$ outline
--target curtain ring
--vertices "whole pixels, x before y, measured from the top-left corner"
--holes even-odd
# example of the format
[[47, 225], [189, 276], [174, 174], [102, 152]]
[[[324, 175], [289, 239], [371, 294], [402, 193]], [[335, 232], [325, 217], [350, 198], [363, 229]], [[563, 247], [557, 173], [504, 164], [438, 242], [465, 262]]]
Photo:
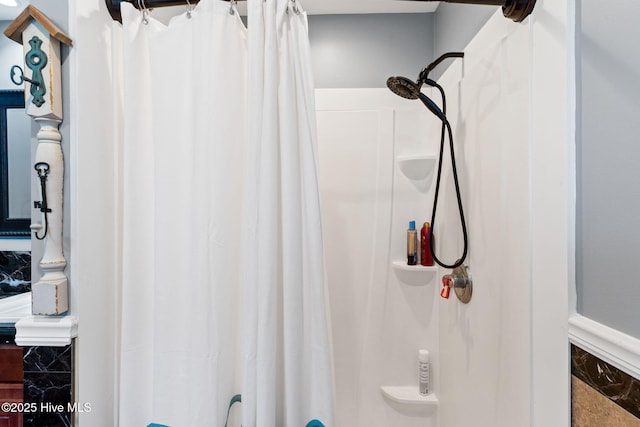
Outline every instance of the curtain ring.
[[142, 14], [142, 21], [144, 25], [148, 25], [149, 21], [148, 16], [149, 18], [149, 11], [146, 4], [145, 0], [137, 0], [138, 9], [141, 10]]
[[229, 13], [230, 15], [234, 15], [235, 13], [235, 8], [237, 1], [235, 0], [230, 0], [230, 6]]
[[301, 12], [296, 1], [297, 0], [291, 0], [291, 2], [293, 6], [293, 12], [297, 15], [299, 15]]
[[188, 19], [191, 19], [192, 17], [192, 12], [194, 9], [194, 5], [191, 4], [190, 0], [186, 0], [187, 4], [187, 10], [186, 14]]

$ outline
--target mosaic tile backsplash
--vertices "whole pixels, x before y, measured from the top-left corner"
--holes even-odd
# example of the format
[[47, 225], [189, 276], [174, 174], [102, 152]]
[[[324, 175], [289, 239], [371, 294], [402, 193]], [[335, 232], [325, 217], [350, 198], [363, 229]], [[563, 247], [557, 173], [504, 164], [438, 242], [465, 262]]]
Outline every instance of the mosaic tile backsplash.
[[571, 346], [572, 393], [572, 427], [640, 427], [640, 380], [633, 377], [605, 362], [576, 346]]
[[31, 291], [31, 256], [30, 252], [7, 251], [0, 251], [0, 299], [9, 297]]

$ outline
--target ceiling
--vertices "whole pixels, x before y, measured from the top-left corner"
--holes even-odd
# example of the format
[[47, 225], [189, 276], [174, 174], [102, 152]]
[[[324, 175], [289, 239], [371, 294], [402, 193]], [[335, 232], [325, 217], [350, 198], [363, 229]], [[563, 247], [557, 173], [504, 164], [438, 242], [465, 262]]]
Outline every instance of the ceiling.
[[[310, 14], [355, 14], [378, 13], [422, 13], [435, 11], [439, 3], [435, 1], [392, 0], [391, 0], [300, 0], [305, 10]], [[0, 20], [13, 20], [23, 9], [29, 2], [29, 0], [17, 0], [20, 6], [14, 8], [0, 5]]]

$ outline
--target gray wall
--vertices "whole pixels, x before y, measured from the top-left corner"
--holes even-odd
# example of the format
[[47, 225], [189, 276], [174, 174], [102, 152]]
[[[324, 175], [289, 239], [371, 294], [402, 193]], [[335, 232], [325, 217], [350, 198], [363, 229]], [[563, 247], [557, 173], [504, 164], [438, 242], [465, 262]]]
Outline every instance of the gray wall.
[[[435, 14], [434, 23], [434, 57], [437, 57], [446, 52], [458, 51], [462, 51], [470, 41], [484, 25], [487, 21], [498, 9], [498, 7], [492, 6], [447, 3], [441, 2]], [[444, 72], [452, 60], [451, 59], [444, 62], [437, 68], [436, 68], [431, 76], [437, 78]]]
[[21, 89], [10, 81], [10, 70], [13, 65], [21, 65], [22, 55], [22, 46], [6, 37], [2, 34], [11, 21], [0, 21], [0, 89], [15, 90]]
[[578, 311], [589, 318], [636, 337], [640, 339], [640, 281], [634, 267], [639, 260], [640, 226], [640, 57], [638, 53], [640, 3], [636, 0], [619, 0], [603, 2], [599, 0], [582, 0], [578, 2], [580, 23], [578, 30], [578, 138], [577, 149], [578, 195], [577, 254]]
[[309, 33], [315, 84], [317, 88], [372, 88], [385, 87], [387, 78], [394, 75], [399, 75], [416, 78], [418, 74], [433, 58], [433, 14], [421, 13], [417, 14], [326, 15], [309, 15]]
[[[348, 15], [309, 15], [309, 32], [315, 81], [317, 88], [340, 88], [385, 87], [387, 77], [394, 75], [416, 78], [421, 69], [442, 53], [462, 50], [495, 11], [498, 7], [441, 3], [435, 13]], [[438, 78], [450, 63], [445, 61], [431, 76]]]

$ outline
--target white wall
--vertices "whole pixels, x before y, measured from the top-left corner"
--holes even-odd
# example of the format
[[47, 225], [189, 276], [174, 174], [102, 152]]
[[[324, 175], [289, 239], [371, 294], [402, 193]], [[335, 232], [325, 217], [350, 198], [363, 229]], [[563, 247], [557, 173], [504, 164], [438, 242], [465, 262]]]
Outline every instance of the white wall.
[[418, 349], [425, 348], [431, 352], [434, 388], [438, 391], [438, 279], [435, 271], [410, 272], [394, 270], [392, 261], [406, 264], [406, 232], [409, 220], [415, 220], [418, 228], [429, 219], [433, 194], [433, 170], [423, 166], [424, 176], [411, 181], [400, 170], [397, 157], [436, 154], [438, 141], [430, 136], [440, 132], [437, 123], [420, 103], [398, 97], [386, 89], [326, 89], [317, 91], [321, 194], [324, 237], [333, 337], [336, 391], [336, 426], [407, 427], [437, 427], [437, 408], [395, 404], [382, 396], [380, 386], [413, 386], [417, 397], [418, 371]]
[[[528, 103], [529, 68], [527, 51], [528, 27], [509, 24], [501, 15], [496, 15], [465, 50], [464, 68], [462, 61], [455, 62], [440, 79], [446, 89], [457, 151], [458, 167], [468, 227], [470, 248], [467, 261], [473, 280], [473, 298], [467, 306], [454, 299], [441, 302], [441, 332], [442, 426], [474, 425], [484, 427], [526, 426], [529, 422], [531, 344], [530, 325], [529, 273], [530, 269], [530, 189]], [[435, 228], [440, 243], [438, 248], [444, 258], [454, 262], [462, 247], [450, 167], [447, 166], [439, 218]], [[468, 410], [458, 410], [463, 401]]]
[[[468, 221], [470, 248], [468, 261], [473, 279], [473, 298], [467, 306], [454, 300], [440, 303], [440, 411], [442, 427], [465, 426], [492, 427], [569, 425], [567, 329], [571, 226], [570, 149], [568, 83], [567, 6], [539, 0], [533, 17], [522, 24], [515, 24], [496, 13], [465, 49], [465, 59], [454, 63], [441, 78], [448, 95], [449, 117], [453, 125], [464, 204]], [[441, 251], [451, 259], [462, 249], [460, 235], [452, 183], [450, 176], [445, 183], [447, 206], [440, 218], [447, 219], [436, 225]]]

